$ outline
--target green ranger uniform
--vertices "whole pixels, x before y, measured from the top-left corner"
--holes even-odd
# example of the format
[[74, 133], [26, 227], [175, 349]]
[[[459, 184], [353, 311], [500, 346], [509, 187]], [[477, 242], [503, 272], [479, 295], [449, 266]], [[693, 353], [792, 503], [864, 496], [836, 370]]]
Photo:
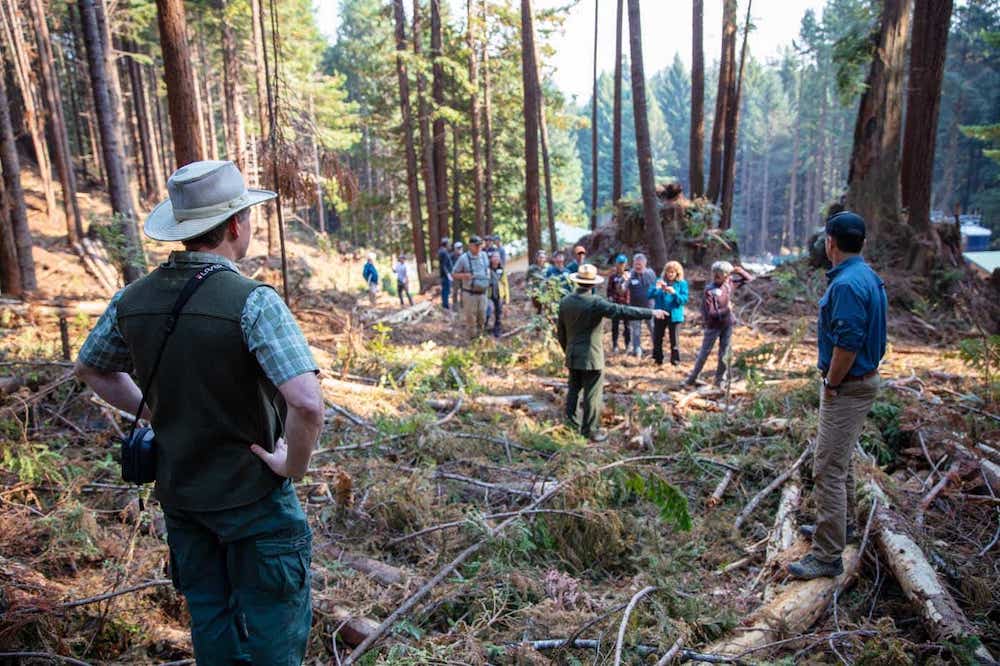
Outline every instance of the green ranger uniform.
[[[291, 482], [276, 475], [249, 447], [254, 442], [271, 452], [282, 431], [286, 408], [277, 387], [295, 376], [317, 370], [306, 342], [287, 308], [272, 288], [232, 272], [217, 272], [192, 296], [178, 319], [147, 397], [158, 447], [155, 493], [163, 508], [170, 550], [171, 574], [175, 587], [185, 595], [190, 613], [194, 651], [198, 664], [301, 664], [311, 624], [310, 580], [311, 532]], [[192, 275], [213, 262], [236, 266], [221, 256], [198, 252], [174, 252], [167, 263], [117, 294], [80, 351], [81, 362], [105, 371], [134, 372], [140, 384], [145, 384], [162, 339], [160, 334], [179, 291]]]
[[[653, 318], [653, 310], [613, 303], [602, 297], [592, 294], [589, 285], [565, 297], [560, 301], [558, 323], [558, 340], [566, 355], [566, 366], [569, 370], [569, 382], [566, 407], [566, 421], [575, 428], [579, 427], [583, 436], [589, 436], [598, 429], [602, 400], [604, 358], [602, 322], [603, 318], [633, 320]], [[583, 419], [579, 424], [575, 418], [581, 391], [583, 392]]]

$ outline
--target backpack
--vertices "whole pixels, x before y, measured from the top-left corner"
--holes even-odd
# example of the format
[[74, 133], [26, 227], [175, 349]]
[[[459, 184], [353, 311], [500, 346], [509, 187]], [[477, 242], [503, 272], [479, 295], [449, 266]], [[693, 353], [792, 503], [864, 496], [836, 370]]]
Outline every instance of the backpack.
[[[472, 275], [467, 291], [476, 294], [482, 294], [486, 292], [490, 284], [489, 274], [490, 270], [487, 264], [484, 273], [478, 274], [474, 269], [473, 260], [469, 252], [465, 252], [464, 256], [469, 266], [469, 271]], [[482, 264], [486, 263], [481, 257], [486, 256], [482, 253], [479, 254], [477, 263]]]

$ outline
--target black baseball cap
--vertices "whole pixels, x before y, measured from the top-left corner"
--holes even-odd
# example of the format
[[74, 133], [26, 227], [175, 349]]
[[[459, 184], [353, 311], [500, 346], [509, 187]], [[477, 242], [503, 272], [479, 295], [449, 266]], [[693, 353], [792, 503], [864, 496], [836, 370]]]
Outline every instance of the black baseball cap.
[[828, 218], [826, 224], [826, 233], [831, 236], [855, 236], [864, 239], [866, 235], [866, 227], [864, 219], [856, 213], [849, 211], [842, 211]]
[[477, 235], [474, 235], [469, 238], [469, 244], [481, 244], [482, 242], [481, 238]]

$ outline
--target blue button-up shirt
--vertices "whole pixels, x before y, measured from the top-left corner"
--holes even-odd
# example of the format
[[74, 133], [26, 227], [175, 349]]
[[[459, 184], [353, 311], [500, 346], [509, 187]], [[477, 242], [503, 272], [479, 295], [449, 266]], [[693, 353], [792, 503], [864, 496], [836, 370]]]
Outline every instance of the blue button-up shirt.
[[828, 272], [829, 286], [819, 302], [818, 341], [818, 366], [823, 373], [829, 369], [834, 347], [857, 353], [854, 363], [847, 374], [855, 376], [866, 375], [877, 368], [886, 350], [886, 329], [887, 299], [883, 281], [864, 261], [859, 255], [846, 260]]

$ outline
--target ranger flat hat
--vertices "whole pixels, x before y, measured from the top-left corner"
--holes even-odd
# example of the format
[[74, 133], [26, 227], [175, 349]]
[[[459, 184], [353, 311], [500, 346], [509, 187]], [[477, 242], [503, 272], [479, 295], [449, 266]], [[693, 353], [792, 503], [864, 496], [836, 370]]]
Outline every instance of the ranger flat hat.
[[579, 267], [578, 272], [570, 274], [568, 277], [569, 280], [578, 284], [587, 285], [598, 285], [604, 282], [604, 278], [598, 275], [597, 268], [591, 264], [584, 264]]
[[275, 198], [277, 193], [271, 191], [247, 188], [243, 176], [232, 161], [195, 161], [178, 169], [170, 177], [167, 183], [169, 198], [155, 207], [150, 213], [144, 226], [144, 233], [152, 239], [162, 241], [182, 241], [197, 237], [224, 222], [239, 211]]

